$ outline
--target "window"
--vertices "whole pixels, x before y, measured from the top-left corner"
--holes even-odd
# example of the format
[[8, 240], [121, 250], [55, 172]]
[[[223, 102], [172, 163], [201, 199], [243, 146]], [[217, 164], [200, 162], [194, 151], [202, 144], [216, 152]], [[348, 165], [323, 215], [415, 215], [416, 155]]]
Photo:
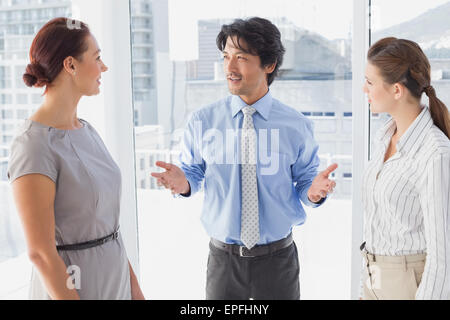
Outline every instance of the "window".
[[28, 116], [28, 110], [20, 109], [18, 109], [17, 112], [17, 118], [20, 119], [26, 119]]
[[1, 110], [1, 117], [2, 119], [6, 119], [10, 118], [12, 113], [11, 114], [10, 110]]
[[31, 103], [34, 104], [38, 104], [42, 102], [43, 100], [43, 96], [42, 98], [41, 94], [31, 94]]
[[0, 94], [0, 104], [4, 104], [4, 105], [8, 104], [12, 104], [12, 95], [10, 94]]
[[28, 104], [28, 95], [26, 94], [17, 94], [16, 99], [16, 103], [19, 104]]
[[149, 166], [150, 168], [154, 168], [155, 166], [155, 164], [154, 155], [150, 155], [149, 158]]
[[6, 66], [1, 66], [0, 64], [0, 90], [3, 89], [7, 89], [11, 88], [11, 76], [10, 67]]
[[[448, 33], [448, 26], [443, 24], [447, 19], [450, 14], [450, 1], [446, 0], [432, 0], [424, 2], [414, 2], [403, 0], [399, 1], [379, 0], [372, 0], [372, 38], [372, 43], [386, 36], [391, 36], [408, 39], [417, 42], [424, 51], [430, 61], [432, 78], [432, 84], [439, 99], [449, 108], [450, 104], [450, 47], [449, 43], [445, 41]], [[386, 122], [388, 118], [386, 114], [372, 114], [371, 119], [371, 135], [372, 139], [378, 129]], [[422, 104], [428, 105], [428, 97], [423, 93], [422, 100]]]
[[11, 142], [13, 137], [9, 135], [4, 135], [3, 138], [3, 143], [9, 143]]
[[306, 111], [302, 111], [303, 115], [304, 115], [308, 117], [318, 117], [316, 118], [323, 117], [335, 117], [335, 112], [321, 112], [313, 111], [315, 112]]
[[21, 65], [14, 68], [15, 72], [15, 84], [16, 88], [20, 88], [23, 89], [27, 88], [24, 82], [23, 81], [23, 75], [26, 68], [26, 66], [25, 65]]
[[[148, 4], [153, 20], [150, 32], [142, 33], [138, 28], [132, 35], [133, 55], [134, 107], [139, 110], [137, 122], [141, 126], [158, 124], [162, 129], [154, 141], [147, 135], [137, 134], [135, 146], [146, 144], [146, 148], [135, 151], [140, 155], [144, 154], [150, 166], [141, 172], [136, 172], [138, 181], [150, 176], [150, 183], [138, 191], [139, 228], [147, 231], [139, 233], [142, 288], [148, 296], [158, 299], [203, 299], [206, 274], [206, 258], [208, 251], [208, 239], [199, 218], [202, 209], [203, 192], [189, 199], [173, 199], [169, 191], [159, 188], [149, 172], [155, 171], [155, 160], [169, 161], [177, 158], [179, 151], [175, 136], [182, 131], [191, 112], [229, 95], [227, 84], [221, 77], [222, 63], [215, 39], [223, 23], [239, 17], [263, 16], [268, 18], [278, 26], [282, 34], [282, 40], [287, 50], [280, 77], [271, 87], [272, 96], [309, 117], [314, 123], [316, 140], [320, 143], [321, 170], [335, 161], [339, 164], [352, 159], [351, 148], [341, 148], [340, 144], [352, 142], [351, 123], [343, 125], [341, 116], [336, 118], [352, 105], [352, 82], [351, 33], [353, 0], [312, 2], [308, 1], [287, 1], [277, 7], [277, 18], [273, 18], [274, 2], [270, 0], [214, 2], [203, 0], [191, 2], [176, 0], [167, 3], [131, 0], [131, 17], [136, 28], [141, 24], [137, 21], [138, 10], [132, 10], [144, 2]], [[332, 199], [308, 216], [308, 223], [294, 229], [294, 236], [300, 246], [302, 298], [348, 298], [350, 291], [350, 262], [346, 263], [341, 255], [348, 255], [351, 230], [351, 164], [345, 178], [339, 168], [334, 176], [338, 185]], [[176, 257], [187, 262], [181, 271], [165, 252], [181, 242], [189, 242], [192, 249]], [[143, 81], [147, 76], [154, 81], [155, 90], [149, 91], [150, 97], [147, 104], [141, 104], [139, 90], [150, 87], [148, 82]], [[324, 256], [323, 252], [329, 253], [329, 244], [343, 248], [337, 257]], [[141, 47], [149, 49], [150, 68], [143, 67]], [[321, 280], [307, 278], [316, 271], [318, 265], [323, 266]], [[160, 274], [173, 274], [169, 280]], [[173, 236], [167, 238], [167, 226]], [[316, 23], [333, 20], [333, 24]], [[318, 238], [317, 232], [328, 236]], [[193, 4], [202, 10], [192, 10]], [[168, 239], [162, 244], [160, 238]], [[343, 14], [336, 17], [338, 11]], [[326, 287], [328, 292], [320, 290]]]

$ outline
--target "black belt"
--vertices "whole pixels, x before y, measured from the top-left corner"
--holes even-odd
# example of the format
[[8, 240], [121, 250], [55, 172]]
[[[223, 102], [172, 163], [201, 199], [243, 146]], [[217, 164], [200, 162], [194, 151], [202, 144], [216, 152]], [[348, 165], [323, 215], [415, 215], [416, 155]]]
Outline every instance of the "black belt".
[[85, 242], [76, 244], [62, 245], [60, 245], [56, 246], [57, 250], [68, 251], [77, 250], [81, 250], [90, 248], [102, 245], [108, 242], [109, 241], [118, 239], [119, 235], [119, 230], [118, 230], [113, 233], [105, 237], [98, 239]]
[[292, 232], [288, 237], [265, 245], [257, 245], [249, 250], [245, 246], [241, 246], [234, 244], [227, 244], [213, 238], [211, 238], [211, 244], [215, 247], [222, 250], [230, 252], [230, 251], [234, 254], [238, 255], [242, 257], [254, 257], [266, 255], [277, 251], [289, 246], [293, 243]]

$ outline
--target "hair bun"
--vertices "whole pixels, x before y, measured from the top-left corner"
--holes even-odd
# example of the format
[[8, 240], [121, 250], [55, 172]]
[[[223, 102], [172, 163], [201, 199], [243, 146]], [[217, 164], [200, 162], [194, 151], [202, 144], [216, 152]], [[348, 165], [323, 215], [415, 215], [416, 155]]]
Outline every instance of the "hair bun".
[[26, 74], [23, 74], [23, 80], [25, 84], [29, 87], [33, 87], [37, 82], [37, 78], [33, 75], [28, 73], [24, 73]]
[[23, 80], [26, 85], [30, 87], [42, 87], [46, 85], [50, 82], [45, 73], [45, 71], [40, 64], [34, 63], [32, 63], [27, 65], [25, 74], [23, 76]]

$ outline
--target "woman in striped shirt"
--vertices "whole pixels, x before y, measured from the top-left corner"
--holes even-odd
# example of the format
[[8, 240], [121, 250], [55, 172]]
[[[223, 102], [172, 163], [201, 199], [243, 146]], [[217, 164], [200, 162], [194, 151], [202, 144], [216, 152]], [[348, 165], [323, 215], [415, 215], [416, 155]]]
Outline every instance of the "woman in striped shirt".
[[[363, 299], [450, 299], [450, 219], [449, 209], [450, 187], [450, 122], [448, 108], [438, 99], [430, 81], [430, 63], [421, 49], [415, 42], [390, 37], [380, 40], [369, 49], [364, 90], [368, 97], [371, 111], [375, 113], [387, 113], [392, 117], [377, 134], [376, 141], [378, 148], [365, 171], [363, 197], [365, 211], [364, 242], [360, 248], [365, 260], [363, 283]], [[429, 106], [423, 106], [420, 102], [423, 92], [429, 97]]]

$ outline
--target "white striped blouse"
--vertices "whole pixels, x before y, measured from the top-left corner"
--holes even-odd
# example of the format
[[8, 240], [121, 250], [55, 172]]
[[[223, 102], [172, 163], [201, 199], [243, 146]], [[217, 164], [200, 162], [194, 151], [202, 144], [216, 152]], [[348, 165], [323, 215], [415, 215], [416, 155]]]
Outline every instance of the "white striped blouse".
[[377, 132], [376, 141], [379, 147], [369, 163], [364, 175], [363, 198], [365, 212], [364, 234], [367, 250], [373, 254], [393, 256], [427, 253], [423, 277], [416, 294], [416, 299], [450, 299], [450, 215], [449, 211], [450, 185], [450, 140], [434, 125], [428, 108], [424, 107], [420, 114], [397, 143], [397, 152], [384, 163], [385, 154], [397, 125], [392, 118]]

